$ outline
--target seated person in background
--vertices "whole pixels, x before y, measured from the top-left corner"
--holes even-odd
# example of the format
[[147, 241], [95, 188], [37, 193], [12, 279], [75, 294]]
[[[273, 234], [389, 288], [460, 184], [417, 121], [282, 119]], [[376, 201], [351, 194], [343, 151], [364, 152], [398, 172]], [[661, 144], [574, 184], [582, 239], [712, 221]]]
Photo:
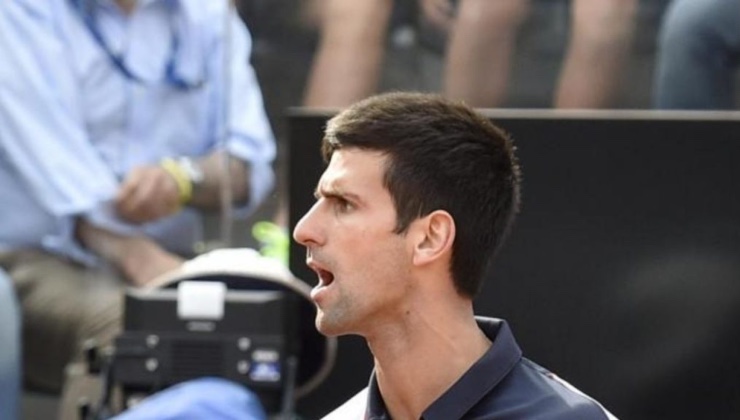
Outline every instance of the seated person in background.
[[5, 0], [0, 3], [0, 169], [0, 189], [4, 195], [0, 213], [0, 265], [13, 280], [23, 314], [24, 383], [35, 389], [57, 392], [65, 385], [62, 418], [76, 418], [75, 407], [78, 397], [85, 395], [82, 366], [71, 365], [63, 382], [65, 366], [78, 358], [82, 341], [93, 337], [100, 345], [108, 344], [120, 329], [122, 286], [141, 286], [193, 255], [193, 244], [202, 239], [202, 212], [237, 206], [236, 215], [245, 216], [267, 195], [273, 184], [274, 139], [264, 112], [260, 89], [249, 61], [251, 42], [248, 32], [226, 0], [114, 0]]
[[[443, 92], [447, 97], [463, 100], [475, 107], [499, 107], [505, 102], [517, 31], [529, 13], [531, 0], [418, 0], [425, 18], [445, 30], [449, 30], [449, 39], [446, 53]], [[321, 30], [321, 39], [309, 79], [304, 105], [320, 107], [343, 107], [376, 92], [384, 54], [385, 38], [394, 0], [365, 1], [345, 0], [321, 0], [317, 15]], [[620, 75], [631, 45], [637, 0], [571, 0], [571, 35], [555, 94], [554, 106], [560, 108], [603, 108], [611, 105], [618, 87]]]
[[660, 109], [726, 110], [736, 108], [734, 82], [740, 54], [740, 2], [733, 0], [674, 0], [668, 8], [662, 25], [658, 48], [657, 65], [654, 82], [654, 107]]
[[328, 122], [321, 148], [328, 165], [316, 188], [317, 201], [296, 225], [293, 238], [307, 248], [307, 263], [320, 278], [311, 295], [317, 307], [316, 328], [328, 336], [356, 334], [365, 338], [376, 363], [368, 387], [327, 417], [339, 420], [371, 418], [450, 420], [466, 418], [549, 419], [614, 419], [603, 407], [549, 371], [524, 358], [505, 320], [474, 317], [472, 301], [480, 289], [485, 266], [502, 243], [519, 208], [520, 174], [511, 139], [486, 119], [467, 107], [431, 95], [398, 93], [369, 98], [348, 108]]
[[12, 284], [1, 268], [0, 270], [0, 419], [17, 419], [19, 415], [18, 409], [19, 397], [20, 347], [20, 315]]

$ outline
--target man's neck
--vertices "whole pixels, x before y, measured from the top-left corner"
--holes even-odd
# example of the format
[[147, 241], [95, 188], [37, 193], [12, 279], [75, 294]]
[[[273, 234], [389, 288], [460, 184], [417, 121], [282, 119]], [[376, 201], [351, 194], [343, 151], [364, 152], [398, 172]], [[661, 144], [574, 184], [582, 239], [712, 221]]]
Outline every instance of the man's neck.
[[367, 340], [375, 359], [376, 379], [385, 404], [393, 419], [399, 420], [420, 418], [424, 410], [428, 407], [458, 380], [488, 349], [491, 343], [477, 326], [471, 312], [469, 317], [457, 319], [440, 319], [437, 315], [420, 320], [389, 335]]

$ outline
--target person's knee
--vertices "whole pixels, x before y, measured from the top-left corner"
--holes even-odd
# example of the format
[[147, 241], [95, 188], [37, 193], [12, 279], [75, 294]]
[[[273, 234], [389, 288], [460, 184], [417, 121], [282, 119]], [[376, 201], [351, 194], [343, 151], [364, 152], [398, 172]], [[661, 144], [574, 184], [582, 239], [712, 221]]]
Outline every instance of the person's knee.
[[524, 21], [529, 14], [530, 8], [530, 0], [461, 0], [457, 15], [458, 25], [469, 25], [481, 27], [481, 30], [494, 31], [500, 28], [516, 28]]
[[573, 0], [572, 5], [574, 19], [586, 22], [602, 23], [606, 21], [615, 20], [624, 21], [632, 19], [636, 16], [639, 3], [638, 0]]
[[598, 42], [609, 42], [615, 39], [622, 38], [632, 33], [638, 7], [638, 0], [573, 0], [572, 9], [572, 21], [573, 31], [577, 36]]
[[323, 36], [333, 42], [359, 40], [369, 42], [373, 42], [383, 38], [389, 22], [393, 4], [393, 0], [362, 1], [350, 0], [324, 0], [319, 13]]
[[703, 48], [708, 48], [712, 38], [712, 33], [715, 29], [713, 22], [714, 7], [717, 3], [713, 1], [703, 2], [696, 2], [692, 0], [679, 0], [673, 2], [666, 13], [659, 36], [659, 49], [662, 53], [671, 54], [681, 51], [692, 51], [699, 54]]

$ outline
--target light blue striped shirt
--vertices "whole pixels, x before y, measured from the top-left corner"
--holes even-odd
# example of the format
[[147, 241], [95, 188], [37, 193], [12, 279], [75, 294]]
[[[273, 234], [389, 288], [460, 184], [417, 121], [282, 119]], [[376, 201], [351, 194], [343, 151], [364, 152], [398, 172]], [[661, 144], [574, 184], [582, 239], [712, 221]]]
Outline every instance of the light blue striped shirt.
[[[126, 67], [141, 81], [127, 79], [97, 42], [71, 0], [0, 0], [0, 249], [38, 247], [87, 262], [93, 261], [72, 238], [73, 220], [81, 214], [96, 225], [120, 233], [144, 232], [175, 252], [187, 252], [200, 237], [202, 228], [198, 212], [187, 208], [178, 214], [143, 226], [128, 225], [117, 219], [111, 203], [125, 174], [137, 165], [157, 162], [165, 157], [205, 155], [220, 147], [251, 165], [251, 198], [247, 206], [236, 213], [244, 215], [267, 196], [275, 182], [271, 164], [275, 155], [275, 142], [265, 114], [258, 82], [249, 61], [252, 39], [235, 13], [227, 19], [227, 0], [139, 0], [136, 11], [125, 16], [112, 0], [81, 0], [93, 5], [95, 26], [113, 54], [120, 54]], [[179, 79], [204, 82], [202, 87], [189, 90], [178, 89], [165, 79], [167, 63], [172, 63]], [[173, 40], [178, 40], [176, 54], [172, 54]], [[225, 88], [230, 91], [226, 105]], [[223, 58], [228, 47], [228, 60]]]

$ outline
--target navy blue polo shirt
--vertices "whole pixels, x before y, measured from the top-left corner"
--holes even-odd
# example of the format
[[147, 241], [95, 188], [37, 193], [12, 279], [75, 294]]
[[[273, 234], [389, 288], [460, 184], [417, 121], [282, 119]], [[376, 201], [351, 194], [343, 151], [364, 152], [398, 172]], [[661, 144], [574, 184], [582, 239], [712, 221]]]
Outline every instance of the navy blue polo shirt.
[[[491, 347], [459, 380], [423, 412], [422, 420], [489, 419], [503, 420], [526, 419], [575, 420], [606, 420], [615, 418], [598, 403], [552, 373], [524, 357], [507, 323], [503, 320], [478, 317], [476, 322], [492, 343]], [[368, 388], [365, 420], [391, 420], [387, 412], [373, 370]]]

